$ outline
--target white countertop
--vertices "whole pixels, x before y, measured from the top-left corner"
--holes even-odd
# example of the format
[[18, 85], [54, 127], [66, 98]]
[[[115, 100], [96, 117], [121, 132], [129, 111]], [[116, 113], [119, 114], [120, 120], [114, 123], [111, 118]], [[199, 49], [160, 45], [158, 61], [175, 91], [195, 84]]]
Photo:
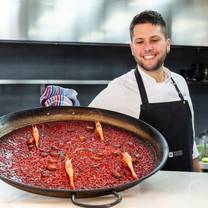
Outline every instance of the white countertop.
[[[159, 171], [154, 175], [137, 185], [131, 188], [120, 193], [122, 196], [122, 201], [114, 207], [117, 208], [178, 208], [193, 208], [208, 207], [208, 173], [191, 173], [179, 172]], [[79, 207], [72, 204], [71, 199], [50, 197], [29, 193], [15, 188], [11, 186], [0, 180], [0, 208], [30, 208], [28, 207], [36, 208], [77, 208]], [[101, 203], [107, 203], [112, 202], [113, 198], [110, 194], [109, 196], [84, 199], [79, 199], [79, 202], [100, 204]]]

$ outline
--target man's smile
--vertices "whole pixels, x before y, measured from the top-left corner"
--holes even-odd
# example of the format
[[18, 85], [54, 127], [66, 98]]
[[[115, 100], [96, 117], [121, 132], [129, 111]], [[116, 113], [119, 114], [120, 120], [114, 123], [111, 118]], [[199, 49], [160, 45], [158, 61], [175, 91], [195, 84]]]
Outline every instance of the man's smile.
[[156, 55], [145, 55], [147, 56], [143, 56], [143, 57], [145, 60], [149, 60], [155, 58]]

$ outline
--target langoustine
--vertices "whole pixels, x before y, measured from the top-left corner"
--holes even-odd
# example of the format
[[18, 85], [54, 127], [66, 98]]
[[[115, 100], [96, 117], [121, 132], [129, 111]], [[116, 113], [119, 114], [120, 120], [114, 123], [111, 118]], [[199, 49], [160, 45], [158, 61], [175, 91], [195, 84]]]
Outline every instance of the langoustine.
[[129, 152], [125, 152], [121, 153], [122, 155], [122, 159], [124, 162], [128, 167], [131, 172], [133, 178], [135, 179], [139, 178], [138, 177], [135, 172], [133, 167], [132, 160], [131, 156], [127, 153]]
[[33, 125], [32, 128], [32, 135], [35, 142], [36, 148], [39, 148], [39, 139], [40, 141], [39, 131], [36, 125]]
[[72, 159], [69, 159], [67, 156], [65, 159], [65, 169], [69, 177], [70, 181], [70, 186], [74, 189], [75, 188], [74, 181], [74, 174], [72, 162]]
[[97, 120], [95, 126], [96, 124], [96, 132], [99, 136], [102, 142], [106, 141], [105, 140], [104, 138], [102, 126], [100, 122], [98, 121]]

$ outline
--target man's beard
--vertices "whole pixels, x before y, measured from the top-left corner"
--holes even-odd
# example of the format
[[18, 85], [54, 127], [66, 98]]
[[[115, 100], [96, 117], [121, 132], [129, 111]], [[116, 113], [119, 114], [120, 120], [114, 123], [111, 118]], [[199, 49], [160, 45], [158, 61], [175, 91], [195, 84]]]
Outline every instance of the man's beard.
[[142, 63], [143, 62], [139, 60], [135, 57], [134, 57], [136, 62], [138, 62], [136, 63], [144, 69], [144, 70], [149, 71], [155, 71], [159, 70], [164, 63], [165, 59], [167, 55], [167, 50], [164, 55], [158, 60], [157, 61], [155, 64], [150, 67], [146, 66], [148, 65], [144, 66], [146, 65]]

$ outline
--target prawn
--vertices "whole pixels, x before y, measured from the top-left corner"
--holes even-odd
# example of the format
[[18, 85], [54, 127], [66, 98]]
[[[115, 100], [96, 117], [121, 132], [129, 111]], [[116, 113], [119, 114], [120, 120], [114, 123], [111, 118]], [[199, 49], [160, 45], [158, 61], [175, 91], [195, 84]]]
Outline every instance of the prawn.
[[38, 149], [39, 147], [39, 139], [40, 141], [39, 131], [36, 125], [33, 125], [32, 128], [32, 134], [34, 141], [35, 139], [35, 144]]
[[103, 143], [105, 140], [103, 135], [103, 131], [101, 123], [98, 121], [96, 121], [96, 131], [100, 138]]
[[68, 175], [70, 180], [70, 184], [73, 189], [75, 188], [74, 181], [74, 173], [72, 163], [72, 159], [69, 159], [67, 156], [65, 159], [65, 169]]
[[133, 168], [132, 159], [130, 155], [126, 152], [121, 153], [122, 155], [122, 159], [124, 162], [128, 167], [131, 172], [133, 178], [135, 179], [139, 178], [138, 177], [135, 172]]

